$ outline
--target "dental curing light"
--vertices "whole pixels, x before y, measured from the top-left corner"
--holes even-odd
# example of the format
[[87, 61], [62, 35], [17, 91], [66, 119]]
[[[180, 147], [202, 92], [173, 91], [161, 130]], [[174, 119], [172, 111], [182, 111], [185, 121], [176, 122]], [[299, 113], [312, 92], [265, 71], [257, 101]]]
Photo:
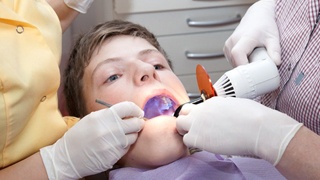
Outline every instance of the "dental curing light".
[[[198, 86], [201, 96], [199, 98], [188, 103], [198, 104], [214, 96], [229, 97], [233, 97], [253, 99], [259, 96], [272, 91], [278, 88], [280, 84], [280, 78], [278, 70], [276, 66], [272, 60], [267, 53], [266, 48], [256, 48], [251, 54], [248, 58], [249, 60], [249, 64], [239, 66], [227, 72], [213, 85], [209, 75], [206, 71], [203, 66], [197, 65], [196, 71]], [[184, 103], [177, 108], [174, 114], [175, 117], [178, 117]]]
[[274, 90], [278, 88], [280, 84], [280, 78], [279, 73], [277, 67], [267, 53], [266, 48], [256, 48], [249, 57], [249, 64], [239, 66], [231, 70], [226, 72], [213, 86], [214, 89], [217, 96], [230, 97], [236, 97], [252, 99], [256, 98], [258, 96], [265, 94]]

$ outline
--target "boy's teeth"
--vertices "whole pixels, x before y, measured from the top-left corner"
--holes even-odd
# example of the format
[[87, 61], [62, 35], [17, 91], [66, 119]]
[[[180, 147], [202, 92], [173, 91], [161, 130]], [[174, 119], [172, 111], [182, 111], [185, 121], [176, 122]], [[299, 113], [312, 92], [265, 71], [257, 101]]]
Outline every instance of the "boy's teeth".
[[149, 119], [157, 116], [164, 115], [173, 115], [175, 106], [175, 104], [173, 100], [165, 96], [156, 96], [150, 99], [149, 99], [144, 108], [145, 116], [145, 117]]

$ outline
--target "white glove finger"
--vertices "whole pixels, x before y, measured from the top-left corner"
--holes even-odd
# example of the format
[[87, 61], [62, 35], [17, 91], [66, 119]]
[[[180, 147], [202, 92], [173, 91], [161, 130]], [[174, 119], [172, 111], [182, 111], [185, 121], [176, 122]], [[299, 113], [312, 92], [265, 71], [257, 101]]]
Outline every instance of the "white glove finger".
[[86, 13], [87, 11], [90, 7], [94, 0], [64, 0], [65, 4], [69, 7], [77, 11], [82, 13]]
[[125, 134], [127, 134], [141, 131], [142, 127], [143, 128], [145, 121], [143, 119], [137, 118], [128, 118], [130, 119], [125, 119], [120, 121], [120, 124]]
[[257, 47], [257, 43], [255, 40], [247, 38], [242, 38], [242, 39], [238, 41], [238, 42], [234, 47], [231, 52], [231, 65], [234, 67], [238, 67], [236, 66], [247, 64], [249, 63], [248, 57], [249, 53], [250, 55], [254, 49], [255, 48]]
[[137, 141], [138, 133], [130, 133], [132, 134], [127, 134], [126, 136], [128, 141], [127, 142], [129, 143], [125, 146], [124, 147], [124, 148], [128, 148], [130, 146], [134, 143], [135, 143], [136, 139]]
[[232, 36], [227, 39], [223, 48], [224, 53], [225, 57], [230, 65], [232, 65], [231, 60], [232, 60], [231, 51], [234, 45], [233, 39]]
[[188, 115], [191, 110], [195, 105], [190, 103], [186, 103], [188, 104], [184, 104], [179, 114], [180, 115]]
[[[115, 111], [115, 110], [111, 108], [109, 109], [112, 113], [114, 118], [110, 120], [114, 120], [114, 122], [116, 126], [110, 127], [105, 127], [111, 130], [109, 130], [107, 131], [112, 132], [114, 133], [110, 134], [113, 136], [115, 141], [117, 142], [115, 143], [119, 145], [123, 148], [126, 148], [128, 145], [129, 144], [128, 139], [126, 136], [126, 134], [125, 130], [130, 132], [130, 129], [134, 129], [133, 130], [137, 129], [137, 125], [136, 127], [135, 124], [138, 124], [139, 129], [141, 126], [139, 122], [141, 122], [140, 119], [136, 118], [131, 118], [126, 120], [122, 120]], [[113, 128], [113, 131], [112, 129], [109, 128]], [[135, 122], [137, 123], [134, 123]]]
[[204, 150], [204, 148], [199, 146], [199, 145], [196, 144], [198, 136], [194, 136], [193, 134], [188, 134], [188, 133], [184, 135], [183, 140], [184, 143], [187, 147], [192, 148], [198, 148]]
[[190, 128], [192, 124], [192, 121], [190, 119], [183, 115], [181, 115], [177, 117], [176, 122], [176, 127], [179, 134], [184, 135], [189, 132]]
[[281, 63], [281, 51], [280, 44], [278, 40], [279, 39], [269, 39], [268, 41], [267, 39], [266, 46], [265, 44], [268, 54], [272, 60], [273, 60], [276, 65], [280, 65]]
[[126, 102], [121, 102], [116, 104], [109, 108], [115, 111], [118, 115], [122, 119], [126, 117], [138, 117], [140, 118], [144, 116], [144, 112], [135, 104], [132, 102], [124, 101]]

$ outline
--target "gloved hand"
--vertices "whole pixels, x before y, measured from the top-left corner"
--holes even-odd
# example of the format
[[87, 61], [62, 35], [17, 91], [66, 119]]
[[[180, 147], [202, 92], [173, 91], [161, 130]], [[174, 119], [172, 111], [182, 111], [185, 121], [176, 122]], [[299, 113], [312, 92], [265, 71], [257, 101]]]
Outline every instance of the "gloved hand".
[[[144, 120], [140, 119], [143, 117], [143, 111], [132, 102], [124, 102], [113, 105], [111, 108], [97, 111], [86, 116], [64, 134], [65, 135], [54, 144], [40, 149], [40, 153], [42, 157], [49, 179], [78, 179], [82, 177], [102, 172], [111, 168], [128, 150], [131, 144], [132, 144], [136, 141], [138, 133], [144, 126]], [[127, 118], [123, 120], [126, 116]]]
[[94, 0], [64, 0], [65, 4], [69, 7], [81, 13], [86, 13], [87, 11], [90, 7]]
[[287, 115], [264, 106], [252, 100], [236, 98], [231, 98], [213, 97], [198, 105], [184, 105], [177, 119], [177, 129], [180, 134], [184, 135], [183, 140], [187, 147], [194, 147], [214, 153], [225, 155], [256, 156], [266, 160], [275, 165], [279, 162], [288, 144], [302, 125]]
[[227, 40], [224, 47], [224, 52], [226, 57], [230, 64], [234, 67], [248, 63], [248, 59], [247, 56], [252, 52], [254, 48], [259, 47], [265, 47], [269, 55], [276, 65], [280, 65], [281, 61], [280, 53], [281, 53], [279, 38], [279, 34], [277, 25], [275, 21], [275, 0], [259, 0], [248, 9], [245, 15], [242, 19], [240, 23], [233, 33]]

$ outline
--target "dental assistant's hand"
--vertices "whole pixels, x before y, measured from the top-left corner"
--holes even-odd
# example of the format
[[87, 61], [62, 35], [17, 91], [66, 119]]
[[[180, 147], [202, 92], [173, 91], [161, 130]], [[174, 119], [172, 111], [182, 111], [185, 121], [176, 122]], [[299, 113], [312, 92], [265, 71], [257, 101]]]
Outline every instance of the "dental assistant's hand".
[[278, 27], [275, 21], [275, 0], [260, 0], [252, 5], [248, 10], [238, 26], [233, 33], [227, 40], [225, 44], [224, 51], [226, 57], [230, 64], [234, 67], [248, 63], [248, 55], [250, 55], [254, 48], [259, 47], [265, 47], [269, 55], [276, 65], [280, 65], [281, 61], [280, 56], [281, 51], [280, 47]]
[[184, 105], [177, 119], [177, 129], [180, 134], [184, 135], [183, 140], [188, 147], [196, 147], [214, 153], [226, 155], [255, 156], [266, 160], [275, 165], [279, 162], [288, 144], [302, 125], [287, 115], [264, 106], [252, 100], [236, 98], [231, 98], [213, 97], [198, 105]]
[[54, 144], [43, 148], [40, 151], [49, 179], [78, 179], [90, 175], [99, 173], [110, 169], [128, 150], [131, 144], [132, 144], [136, 141], [139, 131], [144, 127], [143, 111], [132, 102], [124, 102], [113, 105], [111, 108], [97, 111], [86, 116], [64, 134], [65, 135]]
[[81, 13], [86, 13], [87, 11], [91, 6], [94, 0], [64, 0], [65, 4], [69, 7]]

